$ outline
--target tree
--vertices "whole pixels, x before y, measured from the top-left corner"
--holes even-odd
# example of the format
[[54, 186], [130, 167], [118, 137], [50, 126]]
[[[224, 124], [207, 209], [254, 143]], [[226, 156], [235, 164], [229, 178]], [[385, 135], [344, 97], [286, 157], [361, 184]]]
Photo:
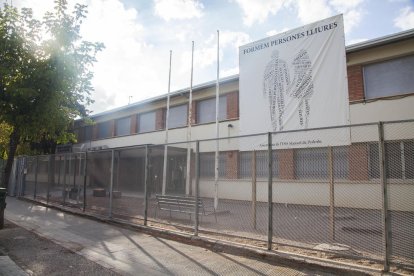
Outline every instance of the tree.
[[[92, 67], [96, 60], [96, 54], [104, 48], [103, 44], [83, 41], [80, 35], [81, 24], [87, 13], [85, 5], [76, 4], [73, 13], [69, 13], [66, 0], [55, 0], [54, 12], [47, 12], [41, 21], [34, 19], [32, 10], [24, 8], [20, 11], [6, 3], [0, 11], [0, 123], [8, 125], [11, 129], [7, 154], [7, 162], [3, 173], [2, 185], [7, 187], [13, 161], [17, 146], [22, 142], [38, 142], [42, 140], [56, 140], [63, 143], [73, 137], [68, 128], [76, 117], [86, 117], [88, 113], [87, 107], [92, 101], [89, 95], [93, 89], [91, 82], [93, 76]], [[45, 32], [47, 38], [41, 37]]]

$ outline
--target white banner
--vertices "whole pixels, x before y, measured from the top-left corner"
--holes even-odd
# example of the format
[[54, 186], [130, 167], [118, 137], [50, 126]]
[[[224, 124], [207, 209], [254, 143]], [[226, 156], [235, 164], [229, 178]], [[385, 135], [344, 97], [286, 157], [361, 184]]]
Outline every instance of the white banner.
[[[240, 134], [244, 135], [265, 132], [275, 132], [345, 125], [349, 124], [349, 107], [346, 68], [346, 57], [342, 14], [304, 26], [281, 34], [248, 44], [240, 47], [239, 51], [240, 67], [239, 86], [240, 96]], [[308, 131], [278, 134], [274, 135], [273, 144], [275, 148], [319, 147], [350, 144], [350, 129], [335, 129], [331, 130]], [[262, 138], [246, 139], [241, 147], [244, 150], [259, 149], [267, 146], [267, 141]]]

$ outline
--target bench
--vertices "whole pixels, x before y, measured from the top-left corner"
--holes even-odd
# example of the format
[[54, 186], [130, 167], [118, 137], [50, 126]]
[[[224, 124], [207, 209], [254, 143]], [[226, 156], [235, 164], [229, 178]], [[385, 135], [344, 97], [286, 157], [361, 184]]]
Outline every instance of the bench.
[[[192, 196], [164, 195], [156, 194], [157, 207], [155, 216], [157, 216], [157, 209], [170, 212], [170, 218], [172, 218], [172, 212], [184, 213], [189, 215], [191, 221], [191, 215], [195, 213], [195, 209], [196, 197]], [[217, 219], [216, 212], [211, 208], [206, 208], [205, 204], [201, 198], [198, 198], [198, 215], [205, 216], [214, 215], [217, 224]]]

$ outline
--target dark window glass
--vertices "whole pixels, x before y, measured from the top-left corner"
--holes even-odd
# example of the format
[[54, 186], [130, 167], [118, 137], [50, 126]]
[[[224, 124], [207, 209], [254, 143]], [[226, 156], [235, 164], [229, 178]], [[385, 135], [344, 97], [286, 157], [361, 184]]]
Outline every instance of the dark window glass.
[[185, 126], [187, 125], [187, 111], [188, 109], [186, 104], [182, 105], [176, 106], [170, 107], [169, 112], [169, 119], [168, 126], [169, 128], [173, 128]]
[[[215, 176], [215, 153], [213, 152], [209, 152], [207, 153], [201, 153], [200, 156], [200, 177], [210, 178], [214, 178]], [[226, 168], [227, 170], [226, 161], [226, 152], [220, 152], [219, 155], [219, 177], [223, 177], [226, 176]]]
[[[216, 99], [217, 98], [210, 98], [210, 99], [198, 101], [197, 104], [197, 123], [206, 123], [213, 122], [215, 121]], [[223, 120], [227, 119], [227, 97], [225, 96], [220, 96], [219, 99], [219, 120]]]
[[98, 139], [102, 139], [106, 138], [111, 137], [111, 122], [109, 121], [105, 122], [103, 122], [98, 124]]
[[141, 133], [153, 131], [157, 130], [156, 129], [156, 112], [154, 111], [152, 112], [144, 113], [139, 115], [138, 132]]
[[123, 118], [116, 120], [116, 135], [118, 136], [129, 135], [130, 133], [131, 118], [130, 117], [126, 117], [124, 118]]
[[372, 99], [382, 97], [404, 94], [410, 93], [414, 93], [414, 56], [408, 56], [387, 61], [364, 66], [364, 72], [365, 94], [366, 99]]
[[[328, 171], [328, 148], [308, 148], [304, 149], [295, 149], [295, 172], [297, 178], [326, 178], [329, 176]], [[333, 160], [334, 178], [347, 178], [349, 170], [348, 161], [348, 151], [346, 147], [336, 147], [332, 149], [333, 153]]]

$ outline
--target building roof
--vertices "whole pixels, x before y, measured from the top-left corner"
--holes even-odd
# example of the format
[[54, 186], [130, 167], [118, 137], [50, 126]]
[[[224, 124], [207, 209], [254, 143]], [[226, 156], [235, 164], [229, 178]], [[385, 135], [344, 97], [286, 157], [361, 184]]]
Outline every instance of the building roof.
[[[378, 47], [409, 39], [414, 38], [414, 29], [410, 29], [405, 31], [369, 40], [354, 44], [346, 46], [346, 53], [351, 53], [369, 49], [371, 48]], [[90, 116], [92, 118], [103, 116], [123, 110], [133, 109], [141, 105], [147, 104], [153, 102], [159, 101], [167, 98], [167, 94], [163, 94], [155, 97], [150, 98], [137, 102], [95, 114]], [[210, 88], [216, 86], [216, 79], [211, 81], [207, 82], [193, 86], [193, 92], [198, 90]], [[230, 76], [219, 79], [219, 83], [222, 84], [238, 80], [239, 76], [238, 74]], [[172, 97], [189, 93], [190, 88], [188, 87], [170, 93], [170, 97]]]

